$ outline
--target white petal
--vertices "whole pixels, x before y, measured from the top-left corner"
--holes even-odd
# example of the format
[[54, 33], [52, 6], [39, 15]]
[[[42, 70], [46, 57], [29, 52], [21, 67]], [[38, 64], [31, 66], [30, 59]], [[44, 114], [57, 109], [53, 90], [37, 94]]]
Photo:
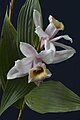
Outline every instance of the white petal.
[[40, 48], [42, 51], [44, 44], [44, 42], [43, 38], [40, 42]]
[[45, 50], [49, 50], [49, 49], [53, 50], [54, 54], [56, 50], [56, 49], [53, 43], [49, 41], [46, 41], [45, 39], [44, 44]]
[[54, 45], [60, 47], [64, 49], [73, 51], [73, 53], [76, 53], [75, 49], [69, 46], [62, 44], [63, 43], [54, 42]]
[[55, 52], [53, 50], [49, 49], [50, 50], [44, 50], [39, 53], [39, 56], [42, 60], [43, 61], [47, 64], [48, 64], [52, 63]]
[[71, 37], [70, 37], [67, 35], [64, 35], [57, 37], [51, 40], [53, 42], [58, 40], [62, 38], [65, 38], [63, 39], [68, 40], [72, 43], [73, 42]]
[[58, 32], [60, 30], [56, 29], [57, 28], [53, 25], [55, 24], [50, 23], [47, 27], [45, 31], [49, 36], [49, 38], [51, 38], [55, 36]]
[[41, 15], [38, 11], [34, 9], [33, 13], [33, 17], [34, 23], [36, 27], [40, 26], [41, 28]]
[[32, 65], [32, 63], [31, 58], [27, 59], [28, 58], [24, 58], [21, 60], [17, 60], [15, 63], [14, 67], [12, 67], [9, 71], [7, 75], [7, 79], [13, 79], [25, 76], [29, 71], [31, 69]]
[[59, 31], [64, 29], [64, 26], [62, 22], [60, 22], [50, 15], [49, 18], [49, 20], [50, 24], [48, 26], [45, 31], [49, 36], [51, 38], [53, 38]]
[[18, 78], [23, 76], [23, 74], [22, 74], [17, 70], [15, 66], [12, 68], [11, 68], [7, 75], [7, 79], [13, 79]]
[[74, 52], [70, 50], [60, 50], [62, 51], [57, 51], [54, 58], [53, 59], [53, 64], [58, 63], [64, 61], [68, 59], [74, 55]]
[[49, 40], [49, 36], [44, 32], [40, 26], [39, 25], [36, 29], [35, 33], [40, 37], [38, 38], [45, 40], [43, 39], [48, 40]]
[[31, 69], [33, 58], [29, 57], [30, 58], [24, 58], [21, 60], [17, 60], [15, 63], [15, 67], [16, 65], [17, 70], [24, 74], [25, 74]]
[[29, 57], [36, 56], [38, 54], [36, 50], [33, 48], [35, 47], [33, 47], [29, 44], [24, 42], [20, 42], [20, 49], [24, 56]]
[[54, 42], [54, 45], [57, 46], [58, 46], [65, 49], [66, 50], [56, 51], [55, 56], [53, 59], [53, 64], [61, 62], [68, 59], [73, 56], [75, 52], [76, 52], [74, 48], [71, 47], [60, 43]]

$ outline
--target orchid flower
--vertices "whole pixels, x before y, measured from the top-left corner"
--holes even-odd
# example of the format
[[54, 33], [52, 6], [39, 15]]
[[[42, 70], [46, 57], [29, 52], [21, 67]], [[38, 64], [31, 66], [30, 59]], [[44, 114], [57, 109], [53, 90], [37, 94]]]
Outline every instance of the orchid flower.
[[43, 63], [42, 62], [42, 61], [46, 63], [47, 64], [52, 62], [52, 58], [51, 57], [53, 54], [52, 50], [48, 49], [50, 50], [44, 50], [42, 51], [38, 54], [36, 50], [29, 44], [22, 42], [20, 42], [20, 49], [23, 54], [23, 55], [26, 57], [21, 60], [19, 60], [15, 61], [15, 65], [10, 69], [7, 75], [7, 79], [13, 79], [25, 76], [25, 75], [29, 74], [28, 79], [28, 83], [33, 82], [38, 86], [40, 85], [40, 82], [44, 81], [42, 80], [51, 76], [51, 72], [47, 69], [45, 64]]
[[[42, 49], [44, 45], [45, 50], [47, 50], [52, 49], [55, 55], [55, 57], [53, 56], [52, 55], [53, 59], [53, 63], [58, 63], [68, 59], [74, 55], [75, 51], [72, 47], [56, 42], [57, 41], [62, 38], [65, 38], [63, 39], [67, 40], [71, 41], [72, 44], [72, 40], [68, 35], [64, 35], [57, 37], [54, 38], [54, 37], [58, 32], [59, 31], [64, 29], [64, 26], [62, 22], [60, 22], [54, 18], [50, 15], [49, 18], [49, 22], [50, 22], [48, 26], [44, 32], [41, 26], [41, 14], [36, 10], [34, 10], [33, 15], [34, 25], [35, 23], [36, 28], [35, 33], [39, 36], [41, 44], [40, 48]], [[56, 51], [55, 45], [56, 46], [60, 47], [64, 49], [66, 50], [64, 50]]]

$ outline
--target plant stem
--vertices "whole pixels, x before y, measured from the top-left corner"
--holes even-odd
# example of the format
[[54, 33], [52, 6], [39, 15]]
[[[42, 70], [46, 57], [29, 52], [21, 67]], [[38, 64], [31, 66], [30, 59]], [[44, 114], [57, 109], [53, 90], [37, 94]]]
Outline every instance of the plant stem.
[[20, 110], [18, 117], [18, 119], [16, 120], [21, 120], [22, 110]]
[[14, 0], [12, 0], [10, 1], [9, 14], [9, 19], [11, 20], [12, 19], [13, 11], [14, 4]]

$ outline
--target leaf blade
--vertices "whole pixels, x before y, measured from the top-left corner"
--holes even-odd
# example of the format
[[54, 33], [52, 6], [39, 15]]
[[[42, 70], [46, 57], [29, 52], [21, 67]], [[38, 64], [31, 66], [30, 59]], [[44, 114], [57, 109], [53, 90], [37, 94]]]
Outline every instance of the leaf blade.
[[[17, 79], [10, 81], [8, 81], [4, 92], [2, 98], [1, 104], [0, 113], [1, 114], [9, 107], [19, 100], [23, 98], [29, 91], [35, 87], [36, 86], [32, 83], [33, 84], [28, 84], [26, 78], [25, 76], [25, 78]], [[17, 105], [20, 106], [22, 105], [20, 105], [22, 101]]]
[[19, 56], [18, 55], [16, 44], [17, 33], [15, 29], [11, 23], [8, 17], [7, 13], [6, 13], [3, 26], [1, 35], [0, 46], [0, 73], [1, 83], [4, 90], [5, 88], [5, 83], [6, 85], [7, 78], [6, 78], [8, 70], [12, 67], [10, 66], [13, 66], [15, 60], [17, 60]]
[[26, 104], [33, 110], [40, 113], [55, 112], [66, 112], [80, 110], [80, 97], [67, 88], [61, 83], [57, 81], [49, 81], [47, 82], [46, 82], [41, 86], [38, 88], [37, 87], [35, 88], [31, 91], [27, 95], [25, 99]]
[[[27, 0], [21, 9], [18, 17], [17, 28], [18, 34], [18, 39], [17, 37], [18, 41], [17, 45], [20, 41], [25, 42], [26, 42], [30, 44], [36, 48], [37, 49], [38, 49], [39, 43], [39, 39], [37, 35], [35, 33], [35, 28], [33, 18], [33, 10], [36, 9], [41, 13], [41, 10], [40, 5], [38, 0]], [[41, 16], [41, 20], [42, 22], [42, 18]]]

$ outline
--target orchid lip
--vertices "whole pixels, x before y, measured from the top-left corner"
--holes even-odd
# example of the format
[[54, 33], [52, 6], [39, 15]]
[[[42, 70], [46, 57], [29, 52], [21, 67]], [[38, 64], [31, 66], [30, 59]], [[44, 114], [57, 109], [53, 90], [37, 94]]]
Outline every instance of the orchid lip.
[[48, 69], [47, 70], [45, 64], [41, 63], [37, 63], [39, 64], [35, 66], [36, 67], [32, 69], [29, 73], [28, 79], [28, 83], [33, 82], [37, 84], [38, 84], [39, 87], [40, 82], [44, 80], [46, 78], [51, 76], [52, 75]]

